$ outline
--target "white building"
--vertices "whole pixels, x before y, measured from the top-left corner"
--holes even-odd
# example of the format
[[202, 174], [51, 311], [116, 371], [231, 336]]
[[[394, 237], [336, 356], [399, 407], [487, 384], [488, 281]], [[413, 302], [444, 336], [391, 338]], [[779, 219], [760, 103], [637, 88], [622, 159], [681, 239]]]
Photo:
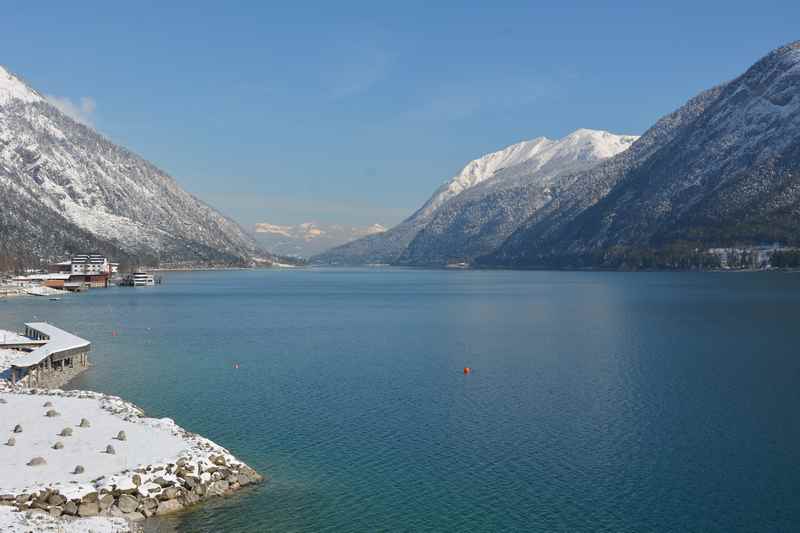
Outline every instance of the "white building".
[[109, 262], [105, 256], [94, 254], [89, 255], [85, 254], [73, 256], [69, 262], [58, 263], [58, 266], [65, 267], [69, 267], [71, 275], [91, 275], [112, 274], [118, 272], [118, 264]]

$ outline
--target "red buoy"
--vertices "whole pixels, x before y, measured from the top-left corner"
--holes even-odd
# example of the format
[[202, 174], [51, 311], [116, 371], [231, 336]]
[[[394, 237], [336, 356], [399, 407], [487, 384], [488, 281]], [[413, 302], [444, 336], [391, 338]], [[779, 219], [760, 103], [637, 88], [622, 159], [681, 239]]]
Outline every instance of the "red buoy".
[[470, 367], [464, 367], [463, 372], [465, 375], [470, 374], [472, 370], [471, 369]]

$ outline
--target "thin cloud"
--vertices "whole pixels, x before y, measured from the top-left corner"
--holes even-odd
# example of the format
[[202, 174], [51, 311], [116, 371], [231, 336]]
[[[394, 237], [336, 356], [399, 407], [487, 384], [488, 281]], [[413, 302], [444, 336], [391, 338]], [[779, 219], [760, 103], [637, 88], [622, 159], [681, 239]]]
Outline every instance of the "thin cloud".
[[93, 98], [86, 96], [82, 97], [76, 102], [68, 97], [64, 97], [52, 95], [45, 95], [48, 101], [63, 113], [74, 120], [90, 127], [94, 127], [94, 114], [96, 110], [96, 102]]

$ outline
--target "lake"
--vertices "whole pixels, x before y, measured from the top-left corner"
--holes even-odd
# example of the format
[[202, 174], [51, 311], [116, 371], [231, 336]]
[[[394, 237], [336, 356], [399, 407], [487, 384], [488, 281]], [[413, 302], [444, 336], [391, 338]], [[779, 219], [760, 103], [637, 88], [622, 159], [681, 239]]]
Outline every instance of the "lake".
[[152, 416], [169, 416], [188, 429], [211, 438], [269, 477], [269, 483], [156, 524], [183, 532], [318, 531], [789, 531], [800, 525], [800, 273], [627, 273], [312, 269], [167, 273], [160, 288], [94, 290], [55, 302], [30, 297], [0, 301], [0, 328], [17, 329], [26, 321], [45, 320], [93, 341], [93, 367], [70, 386], [112, 393], [140, 405]]

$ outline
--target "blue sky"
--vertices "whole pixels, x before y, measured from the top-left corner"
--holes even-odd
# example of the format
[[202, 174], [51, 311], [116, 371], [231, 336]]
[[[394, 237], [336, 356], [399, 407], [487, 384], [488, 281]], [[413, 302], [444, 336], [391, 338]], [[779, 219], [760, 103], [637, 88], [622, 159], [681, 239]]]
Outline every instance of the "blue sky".
[[417, 208], [441, 182], [458, 171], [469, 159], [515, 142], [543, 135], [554, 139], [582, 127], [637, 134], [698, 92], [737, 75], [776, 46], [799, 39], [800, 2], [663, 2], [651, 7], [647, 2], [555, 2], [543, 7], [537, 2], [192, 2], [19, 2], [5, 7], [0, 34], [1, 63], [78, 114], [111, 139], [135, 151], [172, 174], [187, 189], [246, 225], [261, 221], [283, 224], [313, 220], [325, 223], [396, 223]]

